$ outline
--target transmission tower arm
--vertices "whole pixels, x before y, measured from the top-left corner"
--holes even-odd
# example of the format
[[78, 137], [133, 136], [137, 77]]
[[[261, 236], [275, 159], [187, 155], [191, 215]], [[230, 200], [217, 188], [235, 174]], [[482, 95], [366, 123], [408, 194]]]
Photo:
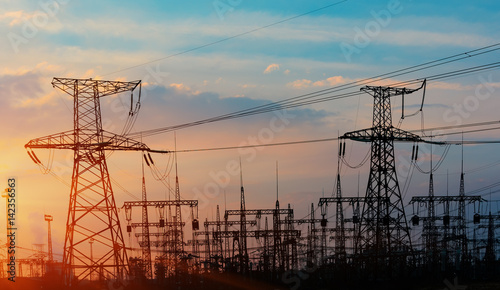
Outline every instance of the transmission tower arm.
[[[346, 133], [339, 138], [344, 139], [349, 139], [357, 141], [366, 142], [371, 142], [376, 139], [382, 137], [377, 134], [379, 130], [376, 130], [372, 127], [373, 128], [363, 129]], [[389, 127], [387, 130], [387, 135], [395, 141], [418, 142], [424, 142], [418, 135], [393, 127]]]
[[391, 97], [400, 95], [405, 94], [410, 94], [417, 91], [421, 89], [425, 86], [426, 80], [424, 80], [421, 85], [420, 87], [414, 89], [404, 88], [391, 87], [377, 86], [366, 86], [361, 88], [360, 90], [368, 93], [373, 95], [373, 92], [377, 91], [380, 92], [385, 92], [385, 97]]
[[157, 153], [170, 153], [170, 151], [162, 150], [153, 150], [143, 143], [132, 139], [104, 131], [103, 134], [103, 142], [97, 143], [85, 143], [85, 139], [79, 143], [75, 143], [75, 134], [73, 130], [34, 139], [28, 142], [24, 147], [32, 149], [34, 148], [57, 149], [71, 149], [73, 150], [79, 147], [84, 147], [90, 150], [95, 150], [101, 148], [105, 150], [126, 151], [145, 151]]
[[91, 93], [96, 87], [98, 92], [98, 96], [102, 97], [128, 91], [133, 91], [141, 82], [140, 80], [136, 81], [128, 82], [113, 81], [109, 81], [86, 79], [54, 78], [52, 82], [53, 87], [56, 87], [70, 95], [75, 97], [75, 89], [79, 89], [78, 93], [82, 93], [82, 91], [89, 90]]

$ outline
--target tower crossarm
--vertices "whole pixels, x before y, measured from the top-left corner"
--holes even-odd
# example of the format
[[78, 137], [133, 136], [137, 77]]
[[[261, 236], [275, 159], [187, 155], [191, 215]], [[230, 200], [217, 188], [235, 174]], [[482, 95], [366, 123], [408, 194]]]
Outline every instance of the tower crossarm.
[[360, 90], [368, 93], [373, 95], [373, 92], [383, 92], [384, 97], [391, 97], [406, 94], [410, 94], [421, 89], [425, 84], [425, 80], [419, 88], [412, 89], [406, 88], [391, 87], [377, 86], [366, 86], [361, 88]]
[[296, 223], [300, 225], [302, 224], [311, 223], [319, 223], [323, 220], [321, 219], [298, 219], [296, 220], [289, 220], [285, 222], [288, 223]]
[[[244, 210], [245, 214], [248, 215], [270, 215], [275, 214], [278, 210], [278, 214], [286, 215], [291, 214], [293, 214], [293, 209], [282, 209], [276, 210], [278, 209], [262, 209], [260, 210]], [[225, 212], [225, 216], [234, 215], [241, 215], [242, 211], [243, 210], [226, 210]]]
[[380, 127], [376, 128], [375, 127], [349, 132], [340, 137], [342, 139], [350, 139], [355, 141], [366, 142], [371, 142], [375, 140], [386, 139], [390, 139], [395, 141], [404, 142], [423, 142], [423, 140], [417, 135], [407, 131], [397, 128], [391, 126], [387, 128]]
[[135, 206], [145, 206], [143, 205], [150, 206], [178, 206], [176, 205], [185, 206], [189, 206], [194, 207], [198, 206], [198, 200], [178, 200], [180, 201], [172, 200], [165, 200], [163, 201], [130, 201], [124, 202], [124, 206], [125, 208]]
[[133, 91], [141, 82], [140, 80], [131, 82], [111, 81], [84, 79], [55, 78], [54, 78], [51, 84], [61, 90], [72, 96], [76, 95], [75, 94], [75, 88], [81, 94], [86, 92], [93, 96], [94, 88], [97, 88], [98, 96], [101, 97], [129, 91]]
[[433, 201], [439, 203], [449, 202], [453, 202], [466, 201], [470, 203], [477, 202], [486, 201], [480, 196], [435, 196], [431, 197], [427, 196], [413, 196], [409, 203], [411, 204], [416, 203], [427, 203], [432, 200]]
[[[246, 237], [262, 237], [266, 236], [270, 237], [274, 234], [273, 230], [257, 230], [253, 231], [246, 231]], [[232, 230], [234, 231], [230, 231], [212, 232], [215, 234], [219, 237], [222, 238], [230, 238], [239, 237], [241, 233], [241, 232], [237, 230]], [[283, 234], [287, 234], [293, 237], [300, 237], [301, 235], [301, 231], [299, 230], [281, 230], [282, 235]], [[195, 236], [202, 236], [208, 234], [212, 234], [211, 230], [210, 232], [204, 231], [199, 231], [195, 233]]]
[[320, 206], [324, 205], [328, 205], [330, 203], [345, 202], [350, 203], [354, 203], [358, 202], [362, 203], [371, 201], [374, 202], [378, 200], [388, 202], [390, 198], [384, 197], [326, 197], [324, 198], [320, 198], [318, 205]]
[[[158, 153], [170, 153], [170, 151], [162, 150], [152, 150], [145, 144], [141, 142], [105, 131], [103, 133], [103, 142], [98, 143], [86, 142], [83, 138], [83, 142], [75, 143], [75, 132], [72, 130], [46, 136], [30, 140], [25, 146], [25, 148], [36, 149], [34, 148], [55, 149], [69, 149], [73, 150], [78, 149], [99, 150], [132, 151], [144, 151]], [[80, 132], [80, 136], [85, 134], [85, 132]], [[87, 139], [92, 141], [92, 138]]]
[[[158, 222], [151, 222], [147, 223], [131, 223], [130, 226], [134, 228], [144, 227], [146, 226], [151, 227], [155, 227], [160, 228], [161, 226], [162, 225]], [[172, 222], [165, 222], [164, 225], [164, 227], [173, 227], [178, 225], [180, 223]], [[181, 222], [179, 226], [183, 227], [185, 226], [185, 222]]]
[[[205, 221], [204, 224], [206, 226], [215, 226], [219, 225], [223, 226], [227, 225], [228, 226], [238, 225], [242, 223], [241, 222], [240, 220], [237, 220], [233, 221], [219, 221], [221, 222], [213, 221]], [[245, 224], [253, 226], [255, 226], [257, 225], [257, 221], [253, 220], [249, 220], [245, 221]]]

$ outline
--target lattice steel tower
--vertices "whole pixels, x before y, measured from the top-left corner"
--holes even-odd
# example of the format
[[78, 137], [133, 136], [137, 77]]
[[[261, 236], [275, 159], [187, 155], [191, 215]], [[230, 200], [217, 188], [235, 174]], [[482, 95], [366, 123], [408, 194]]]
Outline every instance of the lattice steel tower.
[[48, 262], [51, 263], [53, 262], [53, 251], [52, 244], [51, 231], [51, 227], [50, 223], [53, 221], [53, 217], [50, 215], [45, 214], [44, 216], [44, 220], [48, 222]]
[[[108, 81], [85, 79], [54, 78], [52, 82], [53, 86], [72, 96], [74, 101], [74, 126], [73, 130], [32, 140], [25, 145], [30, 156], [36, 163], [40, 163], [31, 148], [69, 149], [74, 151], [74, 162], [66, 229], [63, 262], [63, 270], [65, 285], [72, 286], [84, 279], [89, 279], [92, 271], [99, 271], [101, 279], [108, 278], [115, 280], [122, 280], [128, 272], [128, 263], [123, 236], [106, 161], [105, 150], [129, 150], [154, 152], [143, 143], [104, 131], [102, 125], [100, 102], [101, 97], [129, 91], [132, 93], [140, 85], [140, 81], [128, 82]], [[92, 238], [94, 242], [94, 251], [92, 260], [88, 248], [88, 243]]]
[[369, 177], [366, 193], [366, 198], [361, 216], [360, 225], [355, 244], [355, 253], [362, 269], [366, 269], [369, 274], [376, 278], [388, 278], [398, 274], [393, 272], [403, 270], [407, 260], [412, 254], [412, 248], [409, 230], [396, 172], [394, 150], [394, 141], [402, 141], [415, 142], [422, 141], [419, 136], [392, 126], [391, 104], [390, 97], [409, 94], [422, 88], [415, 89], [375, 86], [367, 86], [360, 89], [374, 96], [373, 115], [373, 122], [371, 128], [346, 133], [342, 138], [371, 143], [371, 157]]

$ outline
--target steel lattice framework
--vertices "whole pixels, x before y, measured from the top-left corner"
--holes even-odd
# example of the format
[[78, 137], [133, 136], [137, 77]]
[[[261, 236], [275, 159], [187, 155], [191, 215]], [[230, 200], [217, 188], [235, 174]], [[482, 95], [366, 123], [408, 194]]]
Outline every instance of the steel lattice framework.
[[409, 94], [420, 89], [413, 89], [377, 86], [367, 86], [360, 89], [372, 95], [374, 99], [373, 112], [373, 122], [371, 128], [346, 133], [341, 138], [371, 143], [371, 157], [369, 178], [366, 193], [366, 200], [363, 206], [358, 234], [355, 243], [355, 254], [359, 257], [360, 267], [367, 268], [374, 277], [383, 278], [382, 276], [391, 277], [394, 270], [402, 270], [402, 265], [406, 265], [407, 259], [412, 256], [412, 248], [409, 230], [396, 172], [394, 150], [394, 141], [418, 142], [422, 141], [419, 136], [392, 126], [392, 118], [390, 97]]
[[[74, 162], [66, 229], [63, 259], [63, 267], [64, 281], [67, 286], [72, 286], [84, 279], [90, 279], [91, 272], [99, 270], [101, 278], [108, 277], [115, 280], [122, 280], [128, 272], [128, 261], [123, 237], [106, 161], [105, 150], [126, 150], [160, 152], [151, 150], [143, 143], [104, 131], [102, 125], [100, 102], [101, 97], [130, 91], [132, 93], [140, 85], [141, 81], [126, 82], [83, 79], [53, 78], [52, 85], [72, 96], [74, 101], [74, 126], [73, 130], [31, 140], [24, 146], [28, 149], [38, 148], [69, 149], [74, 151]], [[94, 252], [92, 258], [89, 249], [89, 241], [94, 241]], [[28, 151], [36, 163], [33, 152]]]

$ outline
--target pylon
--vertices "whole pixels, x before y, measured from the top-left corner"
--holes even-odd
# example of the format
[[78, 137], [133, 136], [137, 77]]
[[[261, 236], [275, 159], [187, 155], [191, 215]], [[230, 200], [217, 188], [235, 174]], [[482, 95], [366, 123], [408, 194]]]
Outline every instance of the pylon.
[[422, 140], [419, 136], [392, 126], [392, 118], [390, 98], [394, 96], [408, 94], [418, 90], [423, 87], [423, 83], [421, 88], [415, 89], [367, 86], [361, 89], [374, 97], [372, 128], [346, 133], [342, 138], [371, 143], [371, 157], [369, 179], [359, 229], [355, 243], [355, 252], [363, 268], [367, 268], [368, 272], [376, 278], [390, 278], [396, 274], [392, 272], [404, 269], [408, 256], [412, 256], [412, 248], [408, 224], [406, 218], [395, 167], [394, 141], [418, 142]]
[[[31, 149], [36, 148], [69, 149], [74, 151], [74, 162], [66, 229], [63, 262], [64, 283], [68, 286], [72, 286], [84, 279], [89, 279], [93, 268], [101, 269], [101, 278], [106, 277], [115, 280], [123, 280], [128, 272], [127, 267], [128, 263], [126, 250], [106, 161], [105, 150], [128, 150], [158, 152], [151, 150], [143, 143], [104, 131], [102, 125], [100, 102], [101, 97], [129, 91], [133, 93], [134, 89], [140, 85], [140, 81], [128, 82], [108, 81], [84, 79], [53, 78], [52, 85], [72, 96], [74, 101], [74, 126], [73, 130], [32, 140], [25, 145], [30, 156], [36, 163], [40, 163]], [[93, 259], [91, 259], [87, 244], [92, 238], [95, 242]]]

